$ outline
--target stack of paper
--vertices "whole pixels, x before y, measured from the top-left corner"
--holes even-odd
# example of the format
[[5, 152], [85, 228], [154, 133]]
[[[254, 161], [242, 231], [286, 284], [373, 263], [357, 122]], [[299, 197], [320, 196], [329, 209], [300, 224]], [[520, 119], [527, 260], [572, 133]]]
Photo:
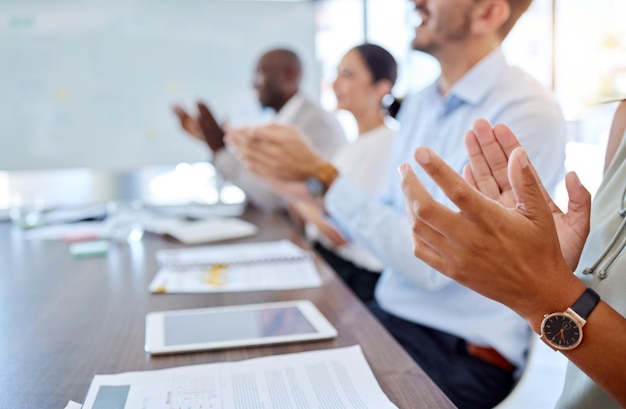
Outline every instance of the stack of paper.
[[179, 408], [193, 409], [206, 408], [308, 408], [381, 409], [397, 408], [382, 391], [365, 359], [359, 346], [259, 358], [242, 361], [189, 366], [161, 370], [125, 373], [116, 375], [98, 375], [93, 379], [82, 409], [111, 408], [121, 409], [140, 408], [148, 409]]
[[244, 291], [290, 289], [321, 286], [321, 280], [309, 253], [286, 240], [278, 241], [209, 246], [175, 250], [163, 250], [156, 253], [161, 268], [150, 285], [150, 291], [157, 293], [186, 293]]

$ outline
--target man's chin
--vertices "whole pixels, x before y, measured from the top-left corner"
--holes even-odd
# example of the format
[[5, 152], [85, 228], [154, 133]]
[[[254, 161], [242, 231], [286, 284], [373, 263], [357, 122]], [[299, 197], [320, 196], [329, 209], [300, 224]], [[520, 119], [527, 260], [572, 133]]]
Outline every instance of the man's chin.
[[411, 41], [411, 47], [413, 50], [420, 51], [422, 50], [424, 46], [423, 41], [421, 41], [420, 34], [416, 32], [416, 33], [412, 40]]
[[426, 43], [417, 38], [414, 38], [411, 43], [411, 50], [423, 52], [428, 54], [432, 54], [434, 50], [434, 48], [432, 44]]
[[415, 51], [420, 51], [424, 52], [426, 51], [426, 47], [423, 46], [425, 45], [418, 41], [413, 40], [411, 44], [411, 49]]

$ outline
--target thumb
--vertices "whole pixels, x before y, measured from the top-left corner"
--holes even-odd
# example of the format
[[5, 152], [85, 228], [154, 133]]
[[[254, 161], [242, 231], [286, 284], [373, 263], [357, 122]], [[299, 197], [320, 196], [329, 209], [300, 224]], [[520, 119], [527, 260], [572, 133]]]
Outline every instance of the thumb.
[[524, 149], [519, 146], [513, 150], [509, 159], [508, 170], [508, 176], [517, 204], [517, 210], [531, 220], [536, 220], [542, 217], [542, 213], [550, 215], [550, 210], [541, 190], [540, 183], [535, 175], [535, 172]]
[[571, 172], [566, 175], [566, 187], [569, 197], [567, 215], [571, 224], [579, 227], [580, 234], [584, 238], [586, 237], [589, 231], [589, 223], [591, 208], [591, 195], [584, 187], [574, 172]]
[[591, 195], [585, 188], [578, 177], [574, 172], [569, 172], [566, 176], [566, 187], [569, 199], [568, 204], [568, 214], [579, 214], [587, 218], [589, 217], [591, 204]]

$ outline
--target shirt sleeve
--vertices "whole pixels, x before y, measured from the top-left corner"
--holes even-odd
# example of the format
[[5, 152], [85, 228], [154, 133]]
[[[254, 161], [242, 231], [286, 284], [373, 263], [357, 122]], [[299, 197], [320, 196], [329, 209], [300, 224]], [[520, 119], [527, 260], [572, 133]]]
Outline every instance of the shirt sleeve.
[[427, 290], [436, 290], [450, 283], [450, 279], [434, 270], [413, 255], [411, 232], [411, 225], [407, 215], [386, 202], [384, 197], [375, 198], [369, 195], [347, 178], [340, 176], [332, 185], [325, 197], [325, 206], [335, 222], [352, 241], [368, 250], [382, 261], [386, 269], [390, 268], [402, 274], [411, 280], [416, 285]]
[[[325, 206], [335, 222], [349, 239], [370, 251], [382, 261], [386, 270], [390, 269], [406, 278], [419, 288], [428, 291], [437, 291], [453, 281], [413, 256], [412, 227], [404, 208], [393, 201], [392, 184], [400, 184], [399, 176], [390, 169], [382, 195], [378, 197], [369, 195], [345, 177], [341, 176], [335, 181], [325, 196]], [[564, 174], [565, 142], [565, 127], [560, 109], [549, 101], [543, 102], [535, 100], [521, 101], [503, 108], [498, 114], [492, 117], [492, 123], [503, 123], [511, 128], [527, 151], [531, 159], [548, 191], [552, 193]], [[403, 161], [400, 151], [396, 151], [392, 163], [393, 168]]]

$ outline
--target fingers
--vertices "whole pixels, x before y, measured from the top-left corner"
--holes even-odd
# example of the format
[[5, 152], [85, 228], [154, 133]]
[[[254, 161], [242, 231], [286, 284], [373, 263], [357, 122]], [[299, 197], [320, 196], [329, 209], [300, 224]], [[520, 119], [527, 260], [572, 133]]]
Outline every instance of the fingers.
[[[479, 190], [488, 197], [494, 199], [502, 192], [510, 189], [507, 172], [507, 165], [509, 152], [504, 149], [500, 144], [495, 131], [487, 121], [483, 119], [479, 119], [474, 122], [472, 129], [465, 136], [465, 143], [468, 154], [469, 162], [471, 168], [475, 183]], [[510, 145], [510, 138], [502, 138]]]
[[245, 140], [246, 136], [247, 128], [240, 128], [230, 127], [225, 130], [226, 134], [225, 132], [224, 141], [238, 150], [245, 149]]
[[509, 164], [508, 173], [511, 185], [517, 204], [517, 210], [519, 211], [530, 220], [537, 221], [546, 215], [552, 220], [549, 206], [544, 197], [544, 190], [534, 170], [524, 149], [520, 147], [514, 149], [509, 159]]
[[[453, 213], [448, 209], [435, 201], [427, 190], [423, 185], [411, 167], [406, 163], [401, 165], [398, 169], [401, 176], [401, 188], [407, 200], [406, 204], [409, 216], [412, 221], [419, 220], [436, 224], [436, 219], [440, 217], [440, 212], [447, 213]], [[415, 156], [417, 157], [419, 149], [426, 149], [420, 147], [416, 152]]]
[[199, 119], [205, 131], [209, 130], [213, 132], [218, 130], [223, 136], [223, 131], [212, 113], [204, 103], [198, 101], [197, 106], [199, 114]]
[[522, 146], [518, 139], [510, 129], [506, 126], [502, 124], [498, 124], [493, 128], [493, 132], [502, 150], [508, 159], [515, 148]]
[[574, 172], [571, 172], [566, 175], [565, 183], [569, 198], [567, 213], [560, 218], [565, 224], [557, 224], [557, 232], [559, 235], [562, 253], [568, 265], [572, 271], [576, 269], [583, 247], [589, 233], [590, 225], [591, 195], [582, 185]]
[[298, 149], [310, 149], [308, 143], [297, 128], [289, 125], [279, 124], [272, 123], [264, 126], [255, 127], [251, 135], [252, 139], [261, 139], [268, 143], [272, 143], [282, 145], [291, 145], [298, 146]]
[[469, 161], [468, 170], [464, 169], [464, 175], [467, 179], [471, 176], [472, 185], [488, 197], [493, 198], [497, 197], [505, 187], [500, 187], [497, 181], [494, 177], [491, 169], [484, 155], [476, 135], [473, 131], [468, 131], [464, 138]]
[[580, 233], [588, 234], [591, 205], [591, 195], [584, 187], [577, 176], [574, 172], [569, 172], [566, 176], [566, 187], [569, 197], [567, 214], [572, 223], [576, 224], [583, 223], [587, 224], [585, 231]]
[[[430, 247], [432, 251], [437, 252], [442, 249], [446, 249], [450, 247], [446, 236], [449, 232], [453, 232], [458, 229], [459, 225], [464, 223], [460, 216], [446, 206], [435, 201], [408, 164], [403, 164], [399, 169], [402, 178], [401, 185], [402, 190], [407, 200], [406, 205], [409, 218], [412, 224], [413, 236], [418, 238]], [[471, 187], [464, 183], [458, 174], [457, 177], [464, 184], [466, 189], [473, 191]], [[419, 154], [417, 149], [416, 154], [416, 158]]]
[[179, 105], [176, 105], [171, 108], [176, 115], [179, 121], [180, 125], [185, 132], [197, 140], [202, 141], [204, 140], [204, 136], [201, 129], [197, 119], [191, 116]]
[[284, 149], [284, 138], [281, 138], [281, 128], [277, 128], [273, 125], [267, 125], [258, 127], [248, 128], [245, 137], [246, 144], [254, 150], [259, 153], [259, 156], [266, 156], [272, 161], [280, 161], [282, 156], [284, 156], [283, 147]]
[[279, 171], [277, 168], [280, 162], [280, 146], [258, 134], [259, 128], [243, 128], [237, 129], [231, 128], [225, 138], [226, 142], [235, 148], [235, 153], [244, 164], [248, 170], [262, 177], [279, 177]]
[[213, 114], [205, 104], [201, 102], [197, 102], [197, 107], [199, 115], [199, 119], [201, 123], [206, 126], [209, 126], [221, 129], [220, 125], [217, 122]]
[[270, 177], [286, 180], [303, 180], [315, 174], [317, 170], [324, 166], [327, 162], [323, 156], [319, 155], [307, 140], [295, 127], [276, 124], [272, 124], [248, 129], [244, 137], [235, 133], [228, 136], [227, 141], [236, 146], [249, 169], [261, 176]]
[[178, 105], [175, 105], [172, 107], [172, 111], [174, 112], [181, 122], [191, 117], [189, 115], [181, 106]]
[[465, 180], [468, 184], [476, 189], [478, 189], [478, 185], [477, 187], [473, 174], [473, 173], [469, 164], [466, 164], [463, 168], [463, 176]]
[[438, 205], [433, 199], [419, 180], [410, 165], [404, 163], [398, 169], [401, 176], [401, 184], [402, 190], [407, 200], [406, 206], [407, 214], [412, 226], [412, 235], [414, 255], [432, 266], [434, 264], [439, 265], [441, 262], [441, 258], [438, 252], [429, 243], [441, 245], [444, 240], [443, 236], [434, 229], [424, 222], [422, 218], [429, 219], [432, 223], [432, 216], [434, 211], [429, 210]]
[[480, 216], [484, 214], [486, 210], [484, 207], [487, 203], [482, 195], [465, 182], [462, 177], [446, 164], [441, 158], [428, 148], [420, 147], [415, 152], [415, 158], [418, 163], [441, 189], [450, 200], [462, 211], [475, 216]]
[[197, 104], [199, 114], [198, 117], [198, 121], [206, 143], [213, 152], [217, 152], [224, 147], [224, 137], [225, 133], [221, 126], [218, 123], [214, 116], [205, 104], [199, 101]]

